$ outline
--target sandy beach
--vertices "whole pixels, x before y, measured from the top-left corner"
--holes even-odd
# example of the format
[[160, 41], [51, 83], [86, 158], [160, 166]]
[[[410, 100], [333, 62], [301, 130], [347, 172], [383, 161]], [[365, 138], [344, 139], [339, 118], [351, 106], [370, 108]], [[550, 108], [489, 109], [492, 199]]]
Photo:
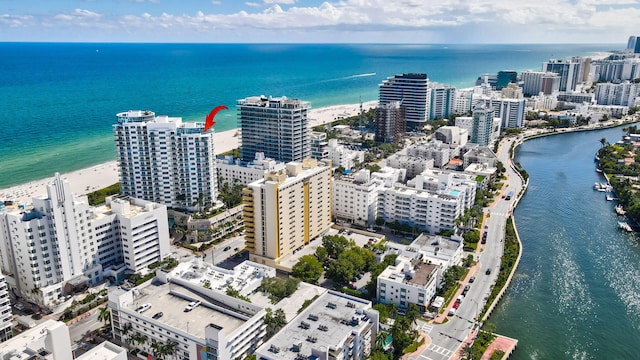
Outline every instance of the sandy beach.
[[[68, 181], [74, 194], [85, 194], [109, 186], [118, 182], [118, 173], [115, 160], [109, 162], [63, 174], [62, 178]], [[0, 200], [11, 200], [16, 202], [28, 204], [34, 196], [38, 197], [46, 194], [46, 185], [53, 181], [53, 173], [51, 177], [34, 181], [0, 190]], [[359, 104], [347, 104], [309, 110], [309, 119], [311, 127], [332, 122], [338, 118], [351, 116], [359, 114]], [[238, 129], [214, 133], [216, 155], [239, 147]], [[364, 102], [362, 108], [366, 111], [377, 105], [377, 101]]]

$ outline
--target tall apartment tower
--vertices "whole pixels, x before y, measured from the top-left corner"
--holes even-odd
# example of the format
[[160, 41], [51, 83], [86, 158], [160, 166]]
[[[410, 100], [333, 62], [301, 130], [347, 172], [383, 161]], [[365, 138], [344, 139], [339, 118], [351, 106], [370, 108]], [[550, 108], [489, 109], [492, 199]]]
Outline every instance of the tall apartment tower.
[[320, 163], [313, 159], [307, 159], [302, 162], [291, 162], [286, 164], [286, 169], [267, 173], [263, 179], [249, 184], [243, 191], [244, 217], [246, 246], [250, 253], [250, 260], [258, 263], [277, 266], [284, 257], [303, 247], [330, 227], [331, 221], [332, 174], [331, 164]]
[[5, 276], [0, 273], [0, 342], [3, 342], [13, 337], [12, 330], [12, 313], [8, 288]]
[[472, 125], [471, 138], [470, 142], [483, 146], [488, 146], [491, 139], [492, 127], [493, 119], [493, 109], [489, 108], [479, 105], [472, 112]]
[[591, 62], [590, 58], [573, 57], [565, 61], [553, 59], [543, 64], [543, 71], [557, 73], [560, 78], [559, 91], [572, 91], [576, 89], [576, 85], [583, 83], [588, 74]]
[[254, 160], [256, 152], [263, 152], [265, 156], [282, 162], [301, 161], [311, 156], [311, 133], [307, 114], [310, 107], [309, 102], [284, 97], [276, 98], [267, 98], [263, 96], [256, 96], [242, 99], [237, 102], [241, 131], [241, 157], [244, 162]]
[[408, 130], [419, 129], [425, 125], [430, 115], [430, 108], [431, 91], [427, 74], [423, 73], [405, 73], [389, 77], [379, 85], [379, 106], [385, 106], [394, 101], [400, 101], [406, 108], [406, 121]]
[[453, 114], [455, 109], [455, 100], [456, 88], [448, 85], [436, 83], [430, 83], [429, 86], [431, 90], [429, 107], [430, 111], [429, 118], [430, 120], [447, 118]]
[[637, 38], [636, 36], [630, 36], [628, 40], [627, 49], [628, 50], [634, 51], [635, 49]]
[[80, 287], [101, 282], [108, 277], [118, 280], [127, 272], [138, 272], [167, 256], [170, 252], [167, 208], [162, 205], [120, 195], [108, 198], [106, 204], [98, 207], [90, 206], [86, 195], [74, 196], [71, 192], [70, 185], [57, 174], [54, 181], [47, 186], [47, 195], [32, 199], [32, 207], [10, 209], [0, 214], [0, 252], [2, 272], [12, 279], [11, 283], [16, 294], [46, 307], [53, 305], [64, 295]]
[[382, 143], [396, 143], [401, 141], [406, 131], [406, 106], [401, 105], [400, 101], [395, 101], [387, 104], [378, 106], [375, 111], [375, 141]]
[[121, 193], [133, 197], [162, 204], [172, 208], [199, 211], [205, 206], [215, 203], [218, 194], [213, 137], [213, 132], [204, 132], [204, 123], [185, 122], [179, 117], [157, 116], [151, 111], [132, 110], [117, 114], [117, 123], [113, 127], [116, 145]]
[[528, 70], [521, 73], [521, 80], [523, 84], [523, 96], [536, 96], [541, 92], [546, 95], [550, 95], [555, 92], [559, 92], [560, 80], [559, 74], [548, 72], [537, 72]]
[[498, 71], [497, 75], [496, 90], [501, 90], [506, 87], [511, 83], [516, 83], [517, 81], [517, 72], [513, 70], [500, 70], [502, 71]]

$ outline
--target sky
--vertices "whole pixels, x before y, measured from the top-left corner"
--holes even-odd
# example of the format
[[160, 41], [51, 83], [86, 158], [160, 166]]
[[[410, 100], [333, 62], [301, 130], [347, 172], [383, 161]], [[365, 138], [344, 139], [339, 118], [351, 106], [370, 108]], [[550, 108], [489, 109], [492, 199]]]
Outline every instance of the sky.
[[640, 0], [341, 0], [336, 1], [308, 0], [8, 0], [0, 0], [0, 41], [87, 42], [176, 42], [199, 43], [462, 43], [590, 43], [625, 44], [629, 35], [639, 35]]

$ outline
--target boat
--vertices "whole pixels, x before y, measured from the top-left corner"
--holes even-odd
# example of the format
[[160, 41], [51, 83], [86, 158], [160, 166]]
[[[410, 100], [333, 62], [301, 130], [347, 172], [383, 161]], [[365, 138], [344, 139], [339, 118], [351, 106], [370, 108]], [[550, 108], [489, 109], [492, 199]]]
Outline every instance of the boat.
[[614, 199], [614, 197], [609, 194], [608, 193], [605, 197], [607, 201], [613, 201]]
[[597, 182], [595, 182], [593, 186], [594, 191], [595, 190], [599, 190], [601, 188], [601, 184]]
[[618, 221], [618, 226], [619, 228], [628, 232], [632, 232], [633, 231], [631, 227], [628, 223], [620, 221], [619, 223]]
[[627, 213], [626, 212], [622, 206], [623, 205], [618, 204], [615, 208], [615, 212], [619, 215], [623, 216]]
[[603, 172], [603, 170], [599, 168], [596, 168], [596, 172], [601, 173]]

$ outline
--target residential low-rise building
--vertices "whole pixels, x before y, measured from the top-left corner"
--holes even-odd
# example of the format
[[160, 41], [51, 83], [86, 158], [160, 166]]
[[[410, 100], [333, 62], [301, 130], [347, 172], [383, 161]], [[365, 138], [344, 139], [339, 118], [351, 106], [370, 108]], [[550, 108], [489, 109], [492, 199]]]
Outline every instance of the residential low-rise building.
[[407, 186], [420, 190], [425, 190], [440, 194], [450, 194], [457, 190], [463, 197], [463, 201], [465, 208], [470, 208], [474, 205], [477, 185], [473, 175], [457, 171], [434, 169], [427, 169], [412, 180], [407, 182]]
[[364, 162], [364, 157], [365, 151], [359, 149], [355, 146], [351, 145], [339, 144], [337, 139], [330, 139], [328, 142], [328, 154], [327, 158], [332, 161], [333, 166], [340, 167], [347, 169], [352, 169], [356, 164], [360, 164]]
[[374, 223], [377, 215], [378, 197], [378, 192], [380, 188], [384, 187], [384, 182], [380, 179], [376, 179], [372, 178], [369, 170], [364, 169], [355, 173], [351, 173], [346, 175], [336, 176], [333, 183], [333, 196], [332, 209], [334, 218], [338, 221], [344, 221], [362, 226], [369, 226]]
[[276, 171], [284, 168], [285, 164], [272, 159], [266, 158], [263, 152], [255, 152], [255, 158], [250, 162], [245, 162], [240, 159], [236, 159], [233, 155], [228, 155], [216, 160], [217, 175], [220, 185], [225, 184], [232, 186], [236, 184], [246, 185], [252, 182], [262, 179], [267, 172], [272, 171]]
[[450, 146], [440, 141], [431, 141], [431, 142], [412, 145], [407, 148], [407, 155], [421, 158], [426, 159], [434, 159], [434, 167], [441, 167], [446, 165], [452, 157], [452, 152]]
[[462, 150], [464, 151], [462, 156], [463, 160], [463, 168], [468, 168], [472, 164], [485, 164], [490, 167], [497, 167], [498, 159], [494, 152], [488, 147], [484, 146], [469, 146]]
[[406, 178], [411, 179], [426, 170], [434, 167], [435, 159], [426, 159], [422, 157], [398, 154], [394, 154], [386, 159], [387, 166], [396, 169], [402, 169], [406, 170]]
[[375, 344], [379, 323], [379, 313], [373, 309], [370, 301], [365, 300], [330, 290], [322, 294], [310, 305], [275, 335], [258, 348], [255, 354], [257, 359], [272, 360], [327, 359], [366, 359], [370, 354]]
[[428, 263], [423, 260], [397, 256], [395, 265], [389, 266], [378, 276], [376, 292], [378, 302], [385, 304], [393, 303], [403, 310], [407, 309], [410, 304], [416, 304], [423, 313], [431, 300], [435, 295], [438, 282], [438, 265]]

